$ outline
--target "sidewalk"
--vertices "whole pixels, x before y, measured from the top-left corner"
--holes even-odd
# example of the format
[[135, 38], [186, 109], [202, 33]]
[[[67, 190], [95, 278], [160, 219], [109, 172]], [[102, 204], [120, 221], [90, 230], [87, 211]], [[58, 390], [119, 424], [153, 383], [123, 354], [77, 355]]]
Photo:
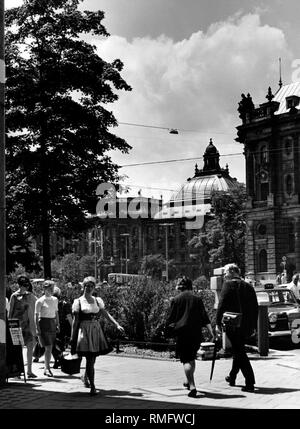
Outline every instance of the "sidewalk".
[[[268, 357], [263, 358], [256, 354], [249, 354], [254, 370], [256, 378], [256, 393], [241, 392], [241, 387], [244, 383], [243, 377], [239, 374], [236, 387], [230, 387], [224, 380], [231, 366], [231, 359], [220, 359], [216, 361], [212, 383], [209, 382], [211, 362], [198, 360], [196, 366], [196, 380], [198, 392], [198, 398], [188, 398], [186, 389], [181, 386], [184, 379], [182, 365], [177, 361], [173, 361], [128, 357], [113, 354], [97, 358], [95, 369], [96, 386], [101, 391], [96, 397], [90, 397], [88, 389], [84, 388], [79, 375], [70, 376], [62, 373], [59, 369], [53, 370], [54, 378], [48, 378], [43, 375], [43, 357], [39, 363], [33, 363], [33, 371], [38, 375], [38, 379], [31, 379], [24, 383], [24, 379], [9, 379], [7, 386], [0, 390], [0, 409], [140, 409], [164, 409], [168, 411], [174, 409], [300, 409], [300, 355], [289, 351], [278, 351], [270, 350]], [[81, 365], [85, 365], [84, 358]]]

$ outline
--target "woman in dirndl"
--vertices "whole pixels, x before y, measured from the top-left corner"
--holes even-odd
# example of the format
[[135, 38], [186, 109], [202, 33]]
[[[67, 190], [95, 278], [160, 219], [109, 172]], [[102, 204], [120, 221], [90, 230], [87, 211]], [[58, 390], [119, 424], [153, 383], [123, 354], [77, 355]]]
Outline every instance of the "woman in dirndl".
[[94, 277], [88, 276], [83, 281], [83, 292], [82, 296], [74, 300], [72, 308], [73, 316], [73, 320], [71, 338], [71, 354], [77, 354], [86, 358], [86, 367], [84, 375], [81, 378], [85, 386], [90, 389], [90, 395], [95, 396], [97, 393], [94, 382], [95, 374], [94, 368], [96, 357], [104, 353], [104, 350], [109, 348], [98, 317], [102, 315], [108, 320], [114, 324], [119, 331], [124, 332], [123, 328], [110, 314], [105, 308], [105, 304], [101, 298], [93, 296], [96, 282]]

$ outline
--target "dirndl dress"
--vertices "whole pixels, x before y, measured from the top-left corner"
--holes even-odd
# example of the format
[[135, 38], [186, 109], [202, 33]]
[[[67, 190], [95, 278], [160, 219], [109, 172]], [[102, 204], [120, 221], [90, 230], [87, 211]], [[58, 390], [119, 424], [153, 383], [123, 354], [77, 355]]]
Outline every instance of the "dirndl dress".
[[[79, 324], [77, 342], [76, 349], [76, 353], [80, 356], [97, 356], [105, 354], [108, 349], [109, 349], [109, 345], [101, 325], [99, 318], [100, 312], [100, 307], [98, 313], [86, 313], [79, 309]], [[80, 299], [79, 304], [80, 306]]]

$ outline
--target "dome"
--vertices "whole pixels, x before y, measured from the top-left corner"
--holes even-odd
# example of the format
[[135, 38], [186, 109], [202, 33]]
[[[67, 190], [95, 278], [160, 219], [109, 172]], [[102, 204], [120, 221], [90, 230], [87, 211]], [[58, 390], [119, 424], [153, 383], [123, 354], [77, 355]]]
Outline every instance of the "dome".
[[205, 151], [205, 152], [204, 156], [206, 154], [210, 155], [215, 154], [219, 154], [219, 153], [217, 149], [214, 145], [212, 141], [212, 139], [210, 139], [209, 145], [207, 147]]
[[168, 204], [172, 203], [175, 205], [182, 202], [188, 203], [199, 202], [206, 202], [211, 200], [211, 196], [213, 191], [226, 191], [237, 188], [237, 181], [229, 176], [227, 177], [223, 177], [218, 174], [210, 175], [198, 177], [193, 177], [195, 178], [189, 180], [181, 186], [180, 190], [172, 195]]
[[189, 226], [189, 229], [201, 229], [204, 221], [205, 214], [209, 213], [211, 208], [211, 199], [213, 191], [229, 191], [237, 188], [238, 184], [237, 180], [233, 178], [229, 175], [228, 164], [225, 169], [220, 167], [219, 162], [219, 153], [211, 138], [204, 154], [204, 166], [202, 170], [198, 170], [198, 166], [196, 163], [194, 177], [189, 179], [181, 186], [179, 190], [172, 195], [170, 199], [155, 216], [154, 218], [159, 220], [166, 219], [185, 219], [195, 217], [200, 221]]

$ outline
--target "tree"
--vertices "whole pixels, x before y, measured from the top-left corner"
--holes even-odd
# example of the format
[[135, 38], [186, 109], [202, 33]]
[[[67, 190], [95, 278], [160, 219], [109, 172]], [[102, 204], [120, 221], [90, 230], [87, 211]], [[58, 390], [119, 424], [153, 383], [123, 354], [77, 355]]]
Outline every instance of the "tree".
[[42, 234], [44, 271], [45, 277], [51, 277], [50, 238], [51, 231], [67, 236], [83, 230], [87, 225], [86, 212], [95, 213], [96, 201], [95, 191], [99, 183], [106, 182], [116, 183], [118, 179], [118, 166], [111, 161], [108, 151], [119, 150], [126, 153], [131, 148], [126, 142], [109, 131], [117, 122], [112, 112], [105, 109], [104, 104], [115, 102], [118, 98], [116, 91], [132, 89], [120, 76], [123, 65], [119, 59], [109, 63], [100, 58], [94, 46], [84, 41], [80, 36], [87, 33], [99, 37], [110, 36], [101, 22], [105, 16], [103, 12], [78, 11], [80, 0], [24, 0], [24, 5], [6, 11], [6, 92], [7, 170], [13, 179], [7, 185], [7, 196], [13, 195], [21, 203], [18, 208], [24, 237]]
[[234, 262], [238, 264], [242, 271], [244, 271], [245, 263], [245, 235], [246, 227], [245, 214], [243, 210], [247, 198], [244, 184], [239, 184], [236, 189], [228, 191], [216, 191], [212, 194], [211, 209], [211, 217], [204, 226], [202, 231], [190, 241], [189, 245], [196, 248], [200, 248], [202, 252], [202, 256], [206, 256], [206, 262], [209, 263], [211, 268], [223, 266], [228, 263]]

